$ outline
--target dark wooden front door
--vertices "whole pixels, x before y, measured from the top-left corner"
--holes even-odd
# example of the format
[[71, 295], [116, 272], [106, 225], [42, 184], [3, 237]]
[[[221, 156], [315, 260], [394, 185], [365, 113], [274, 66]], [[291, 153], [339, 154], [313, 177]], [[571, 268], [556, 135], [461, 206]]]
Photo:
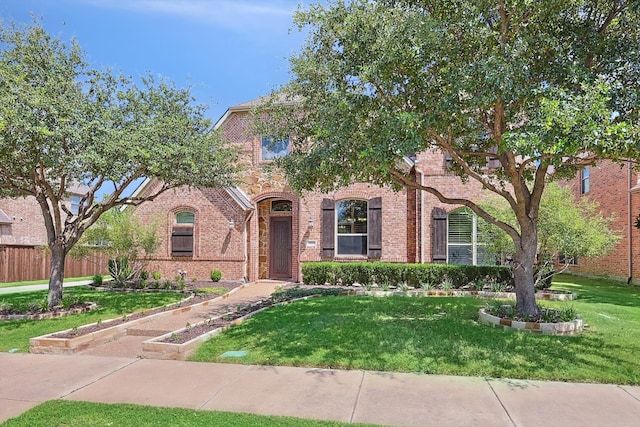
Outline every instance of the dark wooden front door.
[[275, 278], [292, 278], [292, 217], [272, 217], [270, 224], [270, 251], [269, 255], [270, 265], [270, 277]]

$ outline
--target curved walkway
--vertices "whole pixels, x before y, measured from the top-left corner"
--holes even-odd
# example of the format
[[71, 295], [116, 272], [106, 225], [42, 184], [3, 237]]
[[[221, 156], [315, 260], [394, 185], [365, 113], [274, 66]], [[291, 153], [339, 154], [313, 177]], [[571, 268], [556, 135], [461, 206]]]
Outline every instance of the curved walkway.
[[[62, 399], [112, 403], [125, 403], [289, 416], [340, 421], [346, 423], [360, 422], [401, 426], [637, 426], [640, 419], [640, 387], [599, 384], [586, 384], [414, 374], [291, 367], [257, 366], [141, 359], [123, 350], [129, 347], [122, 341], [117, 341], [110, 350], [105, 345], [100, 352], [75, 356], [0, 353], [0, 422], [17, 415], [42, 402], [53, 399]], [[233, 300], [225, 300], [227, 304], [242, 304], [240, 298], [251, 300], [263, 293], [269, 295], [280, 282], [263, 282], [237, 291]], [[181, 318], [179, 328], [188, 320]]]

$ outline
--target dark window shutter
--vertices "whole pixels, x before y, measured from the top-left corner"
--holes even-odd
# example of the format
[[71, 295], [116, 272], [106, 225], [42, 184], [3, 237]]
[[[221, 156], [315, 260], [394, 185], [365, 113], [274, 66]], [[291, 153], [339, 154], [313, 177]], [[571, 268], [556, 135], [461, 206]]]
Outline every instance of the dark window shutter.
[[432, 263], [446, 263], [447, 255], [447, 213], [445, 209], [441, 208], [433, 208], [431, 216], [432, 247]]
[[321, 206], [322, 212], [322, 249], [321, 254], [322, 258], [333, 258], [335, 253], [335, 201], [331, 199], [323, 199]]
[[193, 256], [193, 227], [191, 226], [186, 227], [182, 226], [174, 226], [172, 233], [172, 256]]
[[[496, 168], [501, 166], [501, 164], [498, 158], [496, 157], [491, 157], [488, 159], [487, 166], [489, 168]], [[494, 146], [489, 149], [490, 153], [498, 155], [497, 154], [498, 150], [498, 146]]]
[[368, 201], [368, 257], [373, 258], [381, 258], [382, 240], [382, 200], [381, 196], [376, 198], [373, 198]]

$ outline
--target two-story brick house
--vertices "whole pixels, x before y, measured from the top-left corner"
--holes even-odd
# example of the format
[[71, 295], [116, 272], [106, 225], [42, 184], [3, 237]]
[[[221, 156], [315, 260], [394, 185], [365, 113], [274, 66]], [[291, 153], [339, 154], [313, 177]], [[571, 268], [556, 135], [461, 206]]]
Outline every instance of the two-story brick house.
[[[156, 221], [159, 227], [160, 248], [149, 258], [149, 270], [162, 272], [163, 277], [172, 277], [185, 270], [188, 278], [207, 278], [212, 268], [221, 270], [225, 279], [244, 279], [249, 281], [267, 278], [301, 280], [301, 262], [324, 260], [376, 260], [392, 262], [438, 262], [481, 263], [486, 260], [475, 237], [475, 219], [465, 211], [449, 205], [442, 205], [433, 195], [412, 190], [395, 191], [364, 183], [357, 183], [328, 194], [308, 192], [299, 197], [287, 184], [285, 177], [277, 172], [268, 172], [263, 168], [276, 157], [287, 153], [290, 147], [287, 140], [277, 141], [251, 132], [252, 110], [260, 99], [230, 107], [216, 125], [224, 138], [237, 145], [244, 170], [241, 182], [236, 188], [220, 189], [197, 189], [181, 188], [165, 192], [152, 202], [142, 204], [134, 211], [145, 222]], [[419, 182], [437, 185], [453, 195], [476, 198], [484, 195], [478, 184], [471, 182], [463, 184], [457, 176], [446, 172], [446, 159], [441, 153], [425, 152], [405, 159], [407, 167]], [[140, 187], [139, 192], [145, 192], [160, 184], [150, 179]], [[454, 221], [458, 232], [453, 238], [448, 238], [448, 221]], [[459, 229], [469, 230], [460, 234]]]

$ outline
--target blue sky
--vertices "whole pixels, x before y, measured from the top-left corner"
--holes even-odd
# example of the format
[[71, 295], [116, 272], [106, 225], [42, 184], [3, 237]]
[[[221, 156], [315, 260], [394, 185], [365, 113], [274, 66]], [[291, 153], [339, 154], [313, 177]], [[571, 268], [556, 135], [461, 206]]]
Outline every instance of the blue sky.
[[172, 81], [179, 87], [191, 86], [197, 103], [209, 105], [208, 117], [214, 122], [222, 116], [228, 107], [268, 94], [272, 89], [289, 80], [289, 58], [300, 49], [304, 38], [293, 26], [292, 15], [301, 0], [1, 0], [0, 15], [3, 21], [31, 24], [31, 14], [38, 18], [49, 33], [64, 40], [76, 39], [87, 54], [88, 62], [95, 68], [111, 67], [127, 75], [138, 77], [149, 72]]

